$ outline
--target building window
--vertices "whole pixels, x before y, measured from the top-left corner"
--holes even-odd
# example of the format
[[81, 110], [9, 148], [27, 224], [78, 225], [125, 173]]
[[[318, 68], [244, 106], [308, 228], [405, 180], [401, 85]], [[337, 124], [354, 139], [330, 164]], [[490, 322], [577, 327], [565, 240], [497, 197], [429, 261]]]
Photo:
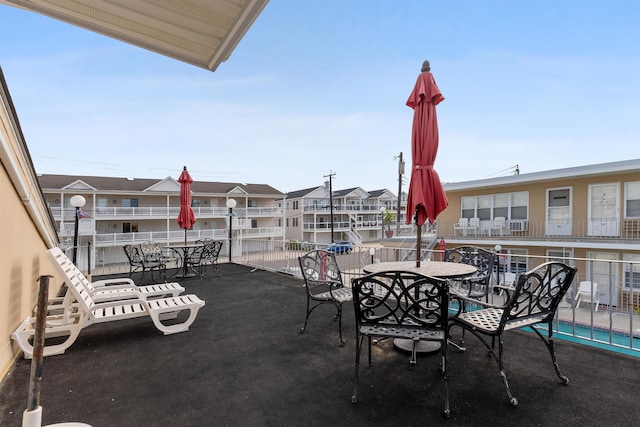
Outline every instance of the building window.
[[474, 218], [476, 214], [475, 211], [475, 197], [461, 197], [461, 217], [466, 218]]
[[640, 180], [635, 182], [629, 182], [625, 183], [624, 194], [625, 192], [625, 218], [640, 218]]
[[122, 199], [121, 200], [121, 207], [126, 207], [124, 208], [131, 207], [139, 207], [139, 202], [138, 198], [124, 198]]
[[624, 278], [623, 285], [625, 289], [631, 289], [632, 286], [634, 291], [640, 291], [640, 255], [636, 254], [624, 254], [623, 257], [624, 261], [630, 261], [624, 264]]
[[528, 192], [517, 192], [513, 193], [504, 193], [492, 195], [485, 195], [461, 197], [461, 218], [478, 218], [482, 220], [491, 220], [497, 217], [503, 217], [508, 220], [528, 220]]
[[299, 223], [298, 222], [298, 218], [294, 218], [292, 219], [293, 223], [293, 227], [298, 227]]
[[298, 210], [299, 208], [299, 201], [297, 200], [293, 202], [293, 208], [294, 210]]
[[201, 201], [198, 199], [192, 199], [191, 206], [192, 207], [200, 207]]
[[138, 232], [138, 223], [136, 222], [124, 222], [122, 225], [122, 232], [125, 233], [134, 233]]
[[574, 265], [573, 261], [569, 259], [573, 257], [572, 250], [548, 249], [547, 252], [547, 261], [556, 261], [566, 263], [564, 264]]
[[507, 255], [506, 265], [508, 266], [506, 271], [516, 273], [520, 273], [528, 271], [527, 258], [527, 250], [523, 249], [505, 249], [503, 252]]

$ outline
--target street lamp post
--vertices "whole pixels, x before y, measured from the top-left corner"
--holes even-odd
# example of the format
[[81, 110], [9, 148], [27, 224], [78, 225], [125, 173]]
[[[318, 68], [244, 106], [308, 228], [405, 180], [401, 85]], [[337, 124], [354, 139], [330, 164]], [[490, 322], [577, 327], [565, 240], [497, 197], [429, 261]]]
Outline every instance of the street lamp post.
[[401, 151], [399, 155], [398, 170], [398, 193], [397, 202], [396, 233], [398, 237], [400, 234], [401, 202], [402, 186], [402, 178], [404, 173], [405, 167], [405, 163], [403, 159], [403, 154]]
[[500, 286], [500, 257], [501, 249], [502, 249], [501, 245], [497, 244], [498, 245], [495, 245], [494, 249], [496, 253], [497, 262], [496, 267], [497, 274], [496, 277], [496, 286]]
[[330, 174], [323, 176], [329, 178], [328, 185], [329, 192], [330, 210], [330, 216], [331, 238], [331, 243], [335, 243], [334, 236], [334, 211], [333, 200], [332, 181], [333, 175], [334, 177], [336, 173], [330, 172]]
[[83, 196], [79, 195], [75, 195], [71, 197], [70, 202], [71, 206], [75, 207], [75, 221], [74, 230], [73, 253], [72, 262], [77, 266], [77, 254], [78, 242], [79, 220], [79, 210], [86, 204], [86, 200]]
[[232, 226], [233, 208], [237, 207], [236, 206], [236, 202], [235, 199], [231, 198], [227, 200], [226, 205], [228, 207], [229, 211], [229, 238], [228, 236], [229, 244], [229, 262], [232, 262]]

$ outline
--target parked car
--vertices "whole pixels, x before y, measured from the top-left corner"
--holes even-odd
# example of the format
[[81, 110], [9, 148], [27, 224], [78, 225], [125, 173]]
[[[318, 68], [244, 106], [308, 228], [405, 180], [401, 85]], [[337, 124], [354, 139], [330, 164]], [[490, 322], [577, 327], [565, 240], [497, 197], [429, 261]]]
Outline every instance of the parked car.
[[305, 241], [303, 241], [301, 245], [302, 250], [307, 251], [315, 250], [317, 246], [317, 244], [313, 242]]
[[326, 249], [329, 252], [334, 252], [338, 254], [349, 253], [353, 250], [353, 246], [351, 242], [347, 241], [338, 241], [340, 242], [335, 242], [329, 245]]

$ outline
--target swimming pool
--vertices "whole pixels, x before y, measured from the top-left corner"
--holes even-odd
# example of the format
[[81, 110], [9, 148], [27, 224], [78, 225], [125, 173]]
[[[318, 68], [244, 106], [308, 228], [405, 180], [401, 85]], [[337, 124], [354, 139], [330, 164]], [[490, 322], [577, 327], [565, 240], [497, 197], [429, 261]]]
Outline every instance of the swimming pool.
[[[615, 331], [610, 331], [605, 329], [593, 327], [593, 338], [591, 334], [592, 328], [588, 326], [563, 322], [554, 322], [554, 338], [556, 338], [617, 352], [629, 355], [636, 357], [640, 357], [640, 338], [634, 336], [631, 340], [629, 335]], [[541, 325], [539, 329], [547, 333], [545, 327]], [[526, 330], [532, 331], [528, 328], [522, 328]]]

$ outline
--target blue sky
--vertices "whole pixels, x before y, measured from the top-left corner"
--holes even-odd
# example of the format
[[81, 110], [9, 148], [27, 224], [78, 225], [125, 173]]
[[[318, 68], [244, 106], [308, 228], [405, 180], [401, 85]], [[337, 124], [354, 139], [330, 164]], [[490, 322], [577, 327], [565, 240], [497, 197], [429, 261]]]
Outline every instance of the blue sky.
[[398, 192], [397, 160], [393, 158], [403, 151], [409, 174], [412, 109], [404, 106], [424, 59], [430, 60], [433, 74], [446, 100], [438, 106], [440, 147], [435, 166], [443, 182], [458, 182], [507, 175], [518, 165], [521, 173], [640, 158], [640, 3], [636, 0], [427, 1], [423, 0], [334, 0], [314, 1], [272, 0], [231, 55], [214, 73], [27, 11], [0, 4], [0, 60], [37, 173], [96, 175], [149, 178], [177, 177], [185, 164], [195, 180], [268, 184], [284, 192], [322, 185], [328, 174], [334, 172], [334, 190], [360, 186], [366, 190], [387, 189]]

